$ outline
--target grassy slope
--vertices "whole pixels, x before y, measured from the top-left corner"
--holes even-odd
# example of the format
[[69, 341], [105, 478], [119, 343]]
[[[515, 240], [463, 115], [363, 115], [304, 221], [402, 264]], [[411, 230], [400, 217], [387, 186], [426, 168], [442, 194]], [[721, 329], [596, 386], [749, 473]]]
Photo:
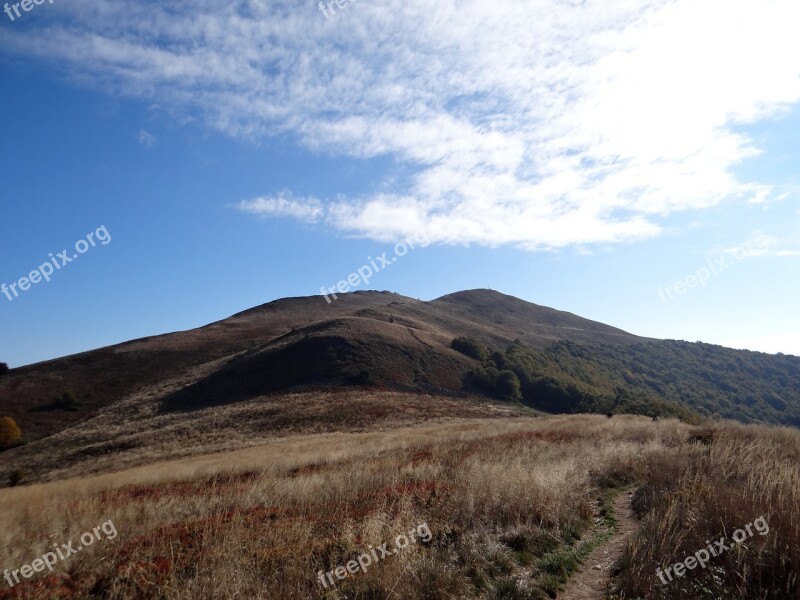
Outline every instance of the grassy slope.
[[[160, 384], [178, 376], [199, 372], [197, 376], [207, 375], [205, 366], [219, 368], [215, 361], [229, 359], [280, 338], [292, 330], [322, 319], [337, 318], [365, 308], [380, 307], [398, 299], [411, 303], [416, 301], [393, 294], [374, 292], [344, 295], [339, 302], [329, 305], [320, 297], [283, 299], [240, 313], [229, 318], [197, 329], [144, 338], [113, 346], [19, 368], [0, 378], [0, 415], [13, 417], [22, 427], [28, 440], [40, 439], [86, 420], [103, 408], [148, 388], [158, 388]], [[80, 399], [80, 405], [76, 411], [60, 410], [53, 402], [69, 390]]]
[[[271, 302], [198, 329], [150, 337], [16, 369], [0, 378], [0, 415], [13, 417], [21, 426], [28, 440], [40, 439], [93, 417], [101, 409], [177, 376], [189, 374], [255, 354], [267, 358], [270, 351], [286, 349], [274, 369], [296, 373], [291, 385], [341, 385], [353, 372], [358, 373], [365, 356], [373, 358], [371, 368], [383, 381], [396, 379], [395, 384], [407, 390], [458, 386], [458, 373], [468, 368], [458, 357], [446, 348], [453, 337], [466, 333], [494, 344], [504, 344], [518, 337], [535, 347], [544, 347], [561, 338], [584, 342], [642, 340], [621, 330], [484, 289], [457, 293], [428, 303], [388, 292], [359, 292], [342, 295], [330, 305], [321, 297], [289, 298]], [[327, 363], [340, 337], [348, 343], [352, 365], [339, 365]], [[69, 390], [81, 401], [76, 410], [63, 410], [55, 401]], [[292, 353], [304, 352], [312, 368], [299, 370]], [[325, 338], [317, 346], [303, 349], [304, 335]], [[341, 320], [348, 319], [361, 321], [349, 326]], [[403, 329], [406, 339], [399, 339], [397, 331]], [[373, 339], [361, 342], [364, 332]], [[267, 392], [270, 386], [261, 386], [260, 393]], [[398, 356], [405, 359], [401, 367], [397, 363]], [[414, 331], [420, 339], [414, 339], [408, 330]], [[333, 370], [331, 378], [326, 377], [330, 366]], [[397, 326], [388, 323], [393, 315]]]
[[[193, 599], [230, 597], [265, 598], [386, 598], [392, 591], [409, 600], [447, 598], [543, 598], [559, 584], [558, 572], [567, 567], [591, 529], [595, 499], [605, 490], [641, 481], [644, 530], [627, 559], [622, 580], [627, 597], [661, 597], [654, 567], [701, 547], [703, 536], [729, 531], [763, 515], [771, 525], [770, 535], [754, 539], [743, 552], [729, 553], [705, 571], [693, 570], [663, 598], [741, 597], [800, 598], [800, 584], [787, 574], [800, 570], [800, 526], [796, 519], [800, 487], [800, 433], [757, 426], [718, 425], [707, 431], [672, 420], [655, 423], [640, 417], [565, 416], [447, 423], [379, 432], [300, 436], [230, 453], [191, 458], [102, 476], [0, 491], [0, 512], [5, 516], [0, 546], [1, 564], [18, 566], [112, 518], [120, 535], [116, 540], [99, 542], [57, 566], [55, 577], [38, 577], [23, 590], [26, 598]], [[433, 535], [429, 544], [416, 544], [325, 591], [317, 579], [317, 571], [328, 571], [387, 541], [426, 522]]]
[[[453, 398], [387, 391], [352, 389], [324, 392], [308, 392], [267, 397], [188, 412], [163, 412], [159, 395], [146, 390], [123, 402], [102, 410], [94, 417], [76, 426], [47, 438], [4, 452], [0, 465], [0, 488], [5, 485], [11, 473], [22, 470], [25, 484], [110, 471], [175, 458], [237, 449], [262, 444], [267, 440], [326, 432], [376, 431], [427, 422], [446, 422], [454, 419], [499, 418], [535, 413], [523, 406], [489, 400], [480, 397]], [[181, 379], [171, 383], [170, 389], [180, 388]]]

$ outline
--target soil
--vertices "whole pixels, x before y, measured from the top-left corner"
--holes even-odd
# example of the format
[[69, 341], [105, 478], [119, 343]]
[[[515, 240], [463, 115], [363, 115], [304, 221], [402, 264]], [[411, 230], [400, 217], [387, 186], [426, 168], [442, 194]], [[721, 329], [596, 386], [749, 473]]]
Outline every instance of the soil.
[[557, 600], [602, 600], [609, 597], [614, 566], [624, 553], [628, 538], [638, 529], [631, 505], [631, 492], [624, 492], [616, 497], [613, 502], [614, 509], [617, 522], [617, 527], [611, 539], [595, 548], [580, 568], [570, 579], [564, 591], [558, 595]]

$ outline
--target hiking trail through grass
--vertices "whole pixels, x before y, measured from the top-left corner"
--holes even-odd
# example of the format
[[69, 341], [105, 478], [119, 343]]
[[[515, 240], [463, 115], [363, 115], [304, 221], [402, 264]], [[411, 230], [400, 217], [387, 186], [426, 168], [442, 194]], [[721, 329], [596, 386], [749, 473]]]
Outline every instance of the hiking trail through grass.
[[624, 492], [614, 497], [613, 504], [617, 527], [609, 540], [597, 546], [589, 555], [578, 570], [572, 575], [563, 591], [557, 595], [557, 600], [601, 600], [607, 598], [610, 591], [614, 566], [622, 556], [628, 539], [638, 528], [631, 505], [632, 492]]

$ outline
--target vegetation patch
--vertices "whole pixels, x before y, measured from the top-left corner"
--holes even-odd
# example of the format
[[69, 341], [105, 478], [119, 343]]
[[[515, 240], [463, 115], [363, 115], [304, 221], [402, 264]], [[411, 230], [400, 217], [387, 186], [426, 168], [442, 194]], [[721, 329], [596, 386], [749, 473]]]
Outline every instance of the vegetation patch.
[[[468, 340], [473, 354], [485, 357], [480, 366], [468, 372], [464, 379], [465, 388], [480, 391], [500, 399], [520, 401], [534, 408], [551, 413], [569, 413], [586, 412], [602, 414], [617, 412], [655, 416], [672, 416], [693, 422], [698, 422], [698, 416], [677, 402], [663, 401], [655, 391], [618, 375], [617, 365], [606, 365], [596, 358], [608, 358], [601, 347], [585, 348], [577, 344], [563, 342], [544, 352], [532, 350], [516, 339], [504, 352], [491, 352], [486, 348], [479, 352], [473, 348], [479, 344], [474, 340]], [[460, 338], [459, 347], [467, 342]]]

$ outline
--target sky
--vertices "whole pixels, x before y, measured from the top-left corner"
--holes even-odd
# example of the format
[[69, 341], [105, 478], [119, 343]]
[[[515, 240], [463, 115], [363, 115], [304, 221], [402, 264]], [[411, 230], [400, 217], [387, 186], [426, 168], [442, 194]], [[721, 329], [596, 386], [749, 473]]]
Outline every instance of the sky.
[[328, 4], [258, 0], [186, 1], [54, 0], [0, 12], [0, 361], [15, 367], [158, 333], [194, 328], [282, 297], [319, 295], [351, 277], [350, 289], [388, 290], [426, 301], [460, 290], [486, 287], [644, 335], [800, 355], [800, 40], [797, 0], [342, 0]]

